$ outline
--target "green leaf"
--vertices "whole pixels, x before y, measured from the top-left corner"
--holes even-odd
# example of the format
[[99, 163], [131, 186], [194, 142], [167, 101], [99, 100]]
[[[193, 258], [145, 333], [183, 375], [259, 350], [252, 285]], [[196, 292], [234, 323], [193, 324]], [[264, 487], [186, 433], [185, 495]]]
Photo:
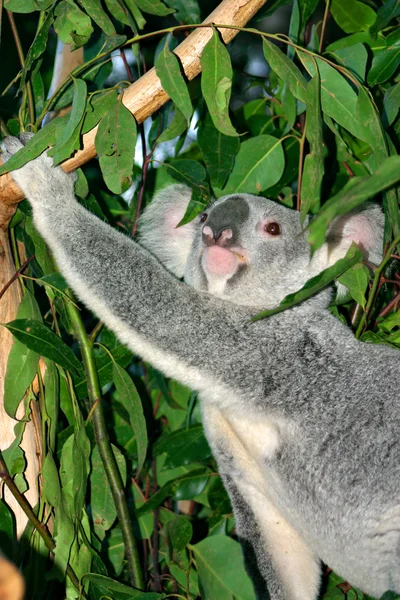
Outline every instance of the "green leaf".
[[321, 104], [323, 112], [327, 114], [356, 137], [360, 137], [361, 126], [355, 117], [356, 113], [357, 96], [350, 85], [345, 78], [341, 75], [332, 67], [325, 62], [315, 57], [312, 58], [303, 52], [298, 51], [301, 60], [312, 77], [316, 75], [316, 63], [317, 65], [321, 79]]
[[[9, 354], [7, 364], [7, 368], [4, 381], [4, 407], [7, 414], [14, 418], [19, 405], [37, 372], [39, 356], [35, 351], [29, 349], [22, 343], [14, 338], [14, 342]], [[32, 318], [41, 320], [40, 311], [35, 299], [27, 289], [17, 311], [17, 319]]]
[[159, 16], [166, 16], [171, 13], [175, 12], [173, 8], [168, 8], [159, 0], [134, 0], [137, 5], [143, 12]]
[[240, 146], [239, 138], [222, 134], [213, 124], [209, 115], [208, 115], [199, 128], [197, 138], [209, 176], [211, 180], [211, 184], [217, 188], [223, 188], [227, 178], [233, 167], [235, 157], [239, 150]]
[[35, 7], [34, 0], [5, 0], [4, 4], [4, 8], [12, 12], [19, 13], [28, 13], [32, 12], [36, 9]]
[[118, 0], [105, 0], [105, 3], [110, 14], [118, 21], [126, 25], [129, 25], [131, 21], [130, 20], [131, 18], [128, 11], [126, 5]]
[[398, 114], [400, 106], [400, 82], [399, 82], [387, 90], [384, 97], [383, 104], [383, 115], [382, 120], [386, 128], [394, 122]]
[[169, 39], [168, 37], [162, 50], [155, 61], [155, 66], [156, 72], [166, 93], [168, 94], [176, 106], [188, 121], [192, 117], [193, 109], [186, 82], [181, 72], [181, 66], [177, 57], [169, 48]]
[[190, 546], [194, 554], [201, 584], [204, 592], [203, 600], [231, 600], [233, 595], [236, 600], [255, 600], [253, 586], [245, 569], [242, 551], [239, 543], [228, 537], [219, 535], [215, 535], [207, 538], [197, 544]]
[[181, 24], [195, 24], [201, 22], [201, 16], [199, 4], [197, 0], [165, 0], [165, 3], [176, 11], [173, 16]]
[[341, 64], [352, 73], [357, 76], [358, 79], [363, 82], [365, 79], [366, 69], [368, 58], [368, 53], [363, 43], [358, 43], [348, 47], [339, 49], [335, 51], [335, 55], [338, 60], [339, 64]]
[[331, 0], [330, 6], [330, 10], [335, 21], [346, 33], [352, 33], [367, 30], [372, 26], [376, 19], [376, 14], [374, 10], [366, 4], [358, 0], [351, 0], [351, 3], [347, 0]]
[[0, 175], [19, 168], [28, 162], [39, 156], [45, 150], [50, 146], [54, 145], [56, 141], [57, 129], [57, 122], [62, 121], [63, 126], [67, 120], [65, 116], [52, 121], [32, 137], [23, 148], [22, 148], [8, 160], [5, 164], [0, 167]]
[[34, 40], [27, 53], [24, 66], [21, 75], [21, 79], [19, 89], [23, 91], [26, 85], [26, 77], [34, 62], [36, 60], [43, 54], [47, 47], [48, 35], [49, 29], [53, 22], [53, 13], [50, 11], [47, 15], [42, 25], [36, 35]]
[[380, 50], [377, 50], [374, 54], [371, 67], [368, 74], [367, 81], [370, 86], [381, 84], [390, 79], [400, 65], [400, 33], [398, 29], [386, 38], [386, 46]]
[[197, 186], [192, 189], [192, 194], [184, 215], [180, 222], [179, 222], [178, 226], [182, 226], [192, 221], [195, 217], [204, 212], [210, 201], [210, 195], [208, 186], [209, 185], [205, 184], [201, 186]]
[[263, 49], [264, 55], [271, 68], [289, 87], [293, 95], [301, 101], [306, 102], [306, 92], [307, 82], [296, 65], [279, 49], [277, 45], [263, 38]]
[[303, 221], [307, 213], [311, 211], [315, 213], [320, 204], [322, 178], [324, 173], [323, 139], [322, 136], [322, 119], [320, 101], [320, 78], [317, 70], [315, 77], [312, 78], [308, 84], [306, 98], [307, 111], [306, 116], [306, 136], [310, 146], [310, 153], [306, 156], [303, 171], [301, 189], [301, 216]]
[[310, 234], [308, 239], [314, 250], [318, 248], [323, 244], [325, 237], [325, 233], [328, 225], [334, 217], [346, 214], [364, 202], [378, 193], [392, 186], [400, 180], [400, 156], [392, 156], [385, 159], [373, 175], [366, 177], [353, 178], [351, 185], [346, 187], [324, 204], [320, 212], [314, 221], [309, 226]]
[[184, 550], [191, 540], [193, 533], [193, 529], [189, 520], [185, 517], [177, 517], [167, 523], [163, 531], [166, 536], [170, 555], [170, 560], [174, 560], [178, 562], [176, 555]]
[[79, 3], [84, 9], [91, 18], [104, 32], [107, 36], [111, 36], [116, 34], [114, 26], [112, 22], [101, 6], [101, 0], [78, 0]]
[[59, 391], [60, 386], [58, 369], [52, 360], [45, 359], [46, 369], [44, 378], [45, 390], [44, 398], [45, 400], [44, 406], [42, 410], [42, 422], [46, 424], [47, 434], [47, 441], [48, 447], [51, 451], [55, 451], [58, 422], [59, 402]]
[[61, 487], [59, 477], [58, 470], [51, 452], [48, 452], [44, 460], [41, 472], [42, 476], [43, 496], [44, 501], [53, 507], [58, 508], [61, 502]]
[[190, 472], [178, 478], [169, 481], [164, 485], [136, 510], [135, 514], [137, 518], [157, 508], [167, 497], [172, 496], [177, 500], [181, 500], [192, 499], [201, 493], [204, 489], [210, 477], [210, 472], [206, 469], [197, 469]]
[[135, 147], [137, 132], [136, 122], [133, 116], [127, 108], [122, 104], [122, 95], [120, 95], [114, 107], [104, 116], [100, 122], [96, 136], [95, 141], [96, 150], [99, 156], [100, 167], [107, 187], [115, 194], [120, 194], [128, 188], [132, 181], [132, 177]]
[[74, 93], [71, 110], [69, 114], [69, 119], [66, 125], [62, 131], [54, 147], [48, 151], [48, 155], [52, 157], [56, 165], [69, 157], [75, 150], [79, 148], [80, 142], [80, 131], [86, 106], [87, 98], [87, 87], [86, 82], [80, 79], [73, 79]]
[[111, 89], [95, 95], [90, 98], [87, 104], [86, 111], [82, 127], [82, 133], [85, 133], [94, 128], [107, 113], [115, 108], [118, 98], [117, 93], [115, 89]]
[[223, 190], [224, 194], [244, 192], [258, 194], [268, 188], [276, 184], [282, 176], [285, 165], [285, 159], [281, 140], [268, 135], [262, 135], [242, 142], [238, 153], [236, 157], [234, 167]]
[[187, 159], [176, 159], [166, 165], [168, 173], [176, 180], [189, 186], [200, 186], [205, 179], [206, 175], [204, 167], [198, 161]]
[[301, 29], [303, 32], [310, 18], [315, 11], [318, 5], [319, 0], [299, 0], [300, 16], [300, 23]]
[[368, 284], [368, 269], [362, 264], [358, 263], [338, 278], [339, 282], [347, 287], [353, 299], [365, 309], [366, 304], [365, 294]]
[[54, 12], [56, 18], [54, 24], [54, 28], [61, 40], [66, 44], [70, 44], [73, 50], [85, 44], [89, 39], [93, 31], [90, 18], [74, 4], [73, 0], [62, 0], [57, 5]]
[[277, 307], [265, 310], [252, 317], [251, 321], [256, 321], [261, 319], [281, 312], [291, 307], [300, 303], [314, 295], [323, 289], [350, 268], [363, 260], [363, 251], [353, 242], [344, 258], [338, 260], [337, 262], [306, 282], [302, 288], [296, 292], [286, 296]]
[[222, 133], [229, 136], [237, 136], [237, 133], [230, 120], [229, 115], [229, 104], [231, 95], [232, 79], [233, 72], [229, 53], [219, 36], [218, 32], [213, 27], [213, 33], [211, 38], [204, 48], [201, 57], [201, 65], [202, 71], [201, 84], [202, 93], [215, 127]]
[[196, 425], [186, 429], [180, 429], [169, 434], [165, 434], [158, 439], [153, 447], [153, 452], [156, 457], [166, 452], [166, 459], [164, 465], [164, 469], [172, 468], [208, 458], [211, 454], [210, 448], [204, 435], [203, 429], [201, 425]]
[[38, 321], [26, 318], [27, 319], [19, 319], [3, 324], [17, 339], [31, 350], [38, 353], [62, 366], [68, 370], [73, 369], [79, 371], [83, 370], [81, 364], [72, 351], [61, 339], [47, 327]]
[[174, 116], [171, 122], [167, 128], [163, 132], [158, 139], [158, 143], [160, 143], [171, 140], [180, 135], [188, 128], [188, 121], [180, 110], [176, 108]]
[[162, 600], [164, 595], [151, 592], [147, 593], [142, 592], [128, 586], [103, 575], [92, 573], [84, 574], [83, 581], [85, 584], [90, 582], [91, 589], [95, 594], [94, 596], [95, 600], [103, 600], [107, 599], [118, 600], [127, 600], [132, 597], [136, 600]]
[[138, 472], [142, 469], [146, 456], [148, 443], [146, 421], [144, 416], [142, 403], [140, 397], [132, 380], [126, 371], [115, 362], [113, 363], [113, 379], [118, 395], [118, 399], [124, 407], [128, 413], [131, 426], [134, 432], [137, 446], [138, 458]]
[[377, 12], [377, 16], [375, 21], [371, 27], [370, 32], [372, 35], [376, 35], [377, 32], [385, 28], [389, 23], [392, 19], [397, 18], [400, 14], [400, 0], [385, 0], [382, 6], [380, 6]]
[[[90, 502], [92, 517], [96, 534], [103, 540], [106, 531], [110, 529], [117, 516], [117, 512], [104, 466], [99, 453], [98, 446], [95, 446], [92, 453], [91, 462], [90, 488], [91, 492]], [[116, 447], [112, 445], [112, 449], [124, 486], [126, 483], [126, 464], [125, 459], [122, 454]]]

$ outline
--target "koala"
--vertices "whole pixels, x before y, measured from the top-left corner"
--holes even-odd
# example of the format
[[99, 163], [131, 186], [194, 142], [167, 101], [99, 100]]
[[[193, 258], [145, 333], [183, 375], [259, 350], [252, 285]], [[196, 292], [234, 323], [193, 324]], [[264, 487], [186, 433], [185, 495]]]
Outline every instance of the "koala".
[[[166, 188], [152, 202], [142, 217], [140, 245], [80, 207], [74, 196], [74, 179], [52, 164], [46, 153], [11, 174], [32, 205], [35, 225], [52, 250], [61, 271], [79, 298], [132, 350], [166, 375], [197, 391], [201, 401], [205, 430], [232, 502], [247, 565], [259, 600], [316, 600], [320, 591], [321, 561], [368, 594], [379, 598], [387, 589], [400, 593], [400, 464], [399, 355], [395, 349], [358, 342], [350, 330], [329, 312], [330, 290], [323, 291], [294, 308], [253, 323], [251, 319], [260, 309], [272, 307], [345, 253], [352, 241], [358, 243], [369, 260], [379, 261], [382, 244], [382, 215], [377, 207], [368, 207], [336, 220], [330, 227], [325, 245], [311, 258], [298, 213], [265, 198], [240, 193], [220, 198], [191, 223], [177, 228], [190, 199], [190, 191], [182, 185]], [[6, 138], [4, 161], [23, 146], [17, 138]]]

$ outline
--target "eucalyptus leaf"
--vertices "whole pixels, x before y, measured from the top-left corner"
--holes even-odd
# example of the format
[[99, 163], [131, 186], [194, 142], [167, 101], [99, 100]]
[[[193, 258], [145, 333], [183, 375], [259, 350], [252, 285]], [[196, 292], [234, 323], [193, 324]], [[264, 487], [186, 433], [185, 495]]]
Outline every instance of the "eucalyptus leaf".
[[262, 135], [242, 142], [238, 153], [236, 157], [234, 166], [230, 174], [224, 189], [224, 194], [244, 192], [257, 194], [274, 185], [279, 181], [283, 173], [285, 165], [285, 159], [281, 140], [268, 135]]
[[[203, 600], [231, 600], [233, 595], [236, 600], [255, 600], [253, 586], [245, 569], [242, 551], [239, 543], [226, 536], [216, 535], [207, 538], [191, 547], [195, 557], [201, 583], [204, 593]], [[225, 559], [229, 555], [229, 560]]]
[[320, 79], [318, 70], [315, 75], [308, 84], [306, 98], [307, 111], [306, 120], [306, 136], [310, 146], [310, 151], [305, 160], [302, 177], [301, 194], [301, 216], [303, 221], [307, 213], [311, 211], [315, 213], [319, 207], [320, 203], [322, 180], [324, 172], [324, 163], [322, 133], [322, 120], [320, 100]]
[[181, 72], [181, 67], [177, 57], [169, 48], [168, 38], [155, 61], [155, 66], [156, 72], [166, 93], [168, 94], [176, 106], [188, 121], [192, 115], [193, 109], [190, 97], [185, 80]]
[[105, 12], [102, 7], [100, 0], [78, 0], [79, 4], [83, 7], [86, 12], [97, 25], [103, 30], [106, 35], [111, 36], [116, 34], [115, 28], [111, 20]]
[[304, 102], [306, 101], [306, 90], [307, 82], [306, 80], [298, 68], [276, 45], [265, 38], [263, 38], [263, 49], [264, 55], [273, 70], [289, 87], [295, 97]]
[[135, 435], [138, 455], [138, 472], [142, 469], [146, 456], [148, 442], [146, 422], [143, 411], [142, 402], [131, 377], [128, 374], [118, 363], [114, 362], [113, 367], [113, 379], [118, 395], [119, 400], [129, 414], [129, 420]]
[[352, 267], [363, 260], [363, 251], [353, 242], [345, 256], [337, 262], [306, 282], [302, 288], [296, 292], [288, 295], [282, 300], [278, 306], [271, 309], [264, 310], [252, 318], [253, 322], [279, 313], [300, 303], [319, 292]]
[[70, 348], [54, 333], [47, 327], [38, 321], [26, 318], [24, 319], [19, 319], [3, 324], [15, 337], [18, 340], [31, 350], [48, 358], [67, 369], [82, 370], [82, 366]]
[[226, 136], [217, 129], [208, 114], [199, 129], [197, 138], [209, 176], [211, 180], [211, 184], [217, 188], [222, 188], [234, 164], [234, 160], [239, 150], [240, 146], [239, 138], [232, 136]]
[[85, 44], [89, 39], [93, 31], [90, 17], [80, 10], [78, 6], [71, 0], [61, 0], [57, 5], [54, 12], [55, 17], [54, 28], [60, 39], [66, 44], [70, 44], [72, 49], [77, 48]]
[[346, 214], [374, 195], [396, 184], [400, 179], [400, 156], [392, 156], [385, 159], [373, 175], [365, 177], [354, 178], [350, 187], [344, 189], [324, 204], [320, 212], [314, 221], [309, 226], [310, 231], [309, 242], [315, 250], [323, 244], [326, 230], [328, 225], [334, 217]]
[[337, 24], [347, 33], [352, 33], [360, 31], [367, 30], [372, 26], [376, 19], [376, 13], [370, 6], [358, 0], [351, 0], [351, 3], [347, 0], [331, 0], [330, 5], [330, 11]]
[[128, 109], [122, 104], [122, 97], [120, 94], [115, 104], [101, 120], [98, 129], [95, 140], [96, 150], [99, 156], [100, 167], [105, 181], [108, 187], [113, 193], [120, 194], [128, 188], [132, 181], [135, 146], [137, 135], [137, 128], [135, 119]]
[[216, 128], [225, 135], [230, 136], [237, 136], [237, 133], [230, 120], [229, 113], [229, 104], [231, 95], [232, 81], [232, 67], [229, 53], [219, 36], [217, 30], [213, 28], [212, 36], [204, 48], [201, 57], [201, 66], [202, 70], [201, 85], [202, 93], [208, 108], [211, 117]]

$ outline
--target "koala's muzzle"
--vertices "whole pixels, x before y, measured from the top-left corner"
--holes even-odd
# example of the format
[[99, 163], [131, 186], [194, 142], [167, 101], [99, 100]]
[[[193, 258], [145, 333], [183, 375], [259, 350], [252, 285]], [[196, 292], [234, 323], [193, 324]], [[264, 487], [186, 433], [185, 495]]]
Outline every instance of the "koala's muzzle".
[[249, 207], [247, 202], [241, 196], [233, 196], [219, 202], [210, 212], [202, 231], [203, 242], [207, 247], [216, 244], [222, 247], [230, 247], [238, 244], [239, 232], [242, 225], [249, 218]]
[[202, 238], [205, 248], [202, 257], [202, 266], [206, 275], [207, 279], [216, 277], [222, 280], [228, 280], [236, 273], [239, 268], [247, 259], [247, 253], [242, 249], [238, 243], [239, 239], [239, 232], [242, 225], [249, 217], [249, 208], [247, 203], [242, 197], [230, 197], [213, 207], [202, 230]]

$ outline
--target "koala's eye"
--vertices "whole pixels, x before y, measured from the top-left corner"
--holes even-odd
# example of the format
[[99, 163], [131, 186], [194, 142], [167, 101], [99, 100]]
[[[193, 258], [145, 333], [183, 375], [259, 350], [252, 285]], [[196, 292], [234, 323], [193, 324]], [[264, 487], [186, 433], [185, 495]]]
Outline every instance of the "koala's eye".
[[200, 217], [200, 223], [204, 223], [207, 219], [208, 217], [207, 213], [203, 213]]
[[278, 223], [274, 222], [269, 222], [264, 226], [264, 230], [271, 235], [275, 236], [280, 235], [281, 231], [280, 225]]

